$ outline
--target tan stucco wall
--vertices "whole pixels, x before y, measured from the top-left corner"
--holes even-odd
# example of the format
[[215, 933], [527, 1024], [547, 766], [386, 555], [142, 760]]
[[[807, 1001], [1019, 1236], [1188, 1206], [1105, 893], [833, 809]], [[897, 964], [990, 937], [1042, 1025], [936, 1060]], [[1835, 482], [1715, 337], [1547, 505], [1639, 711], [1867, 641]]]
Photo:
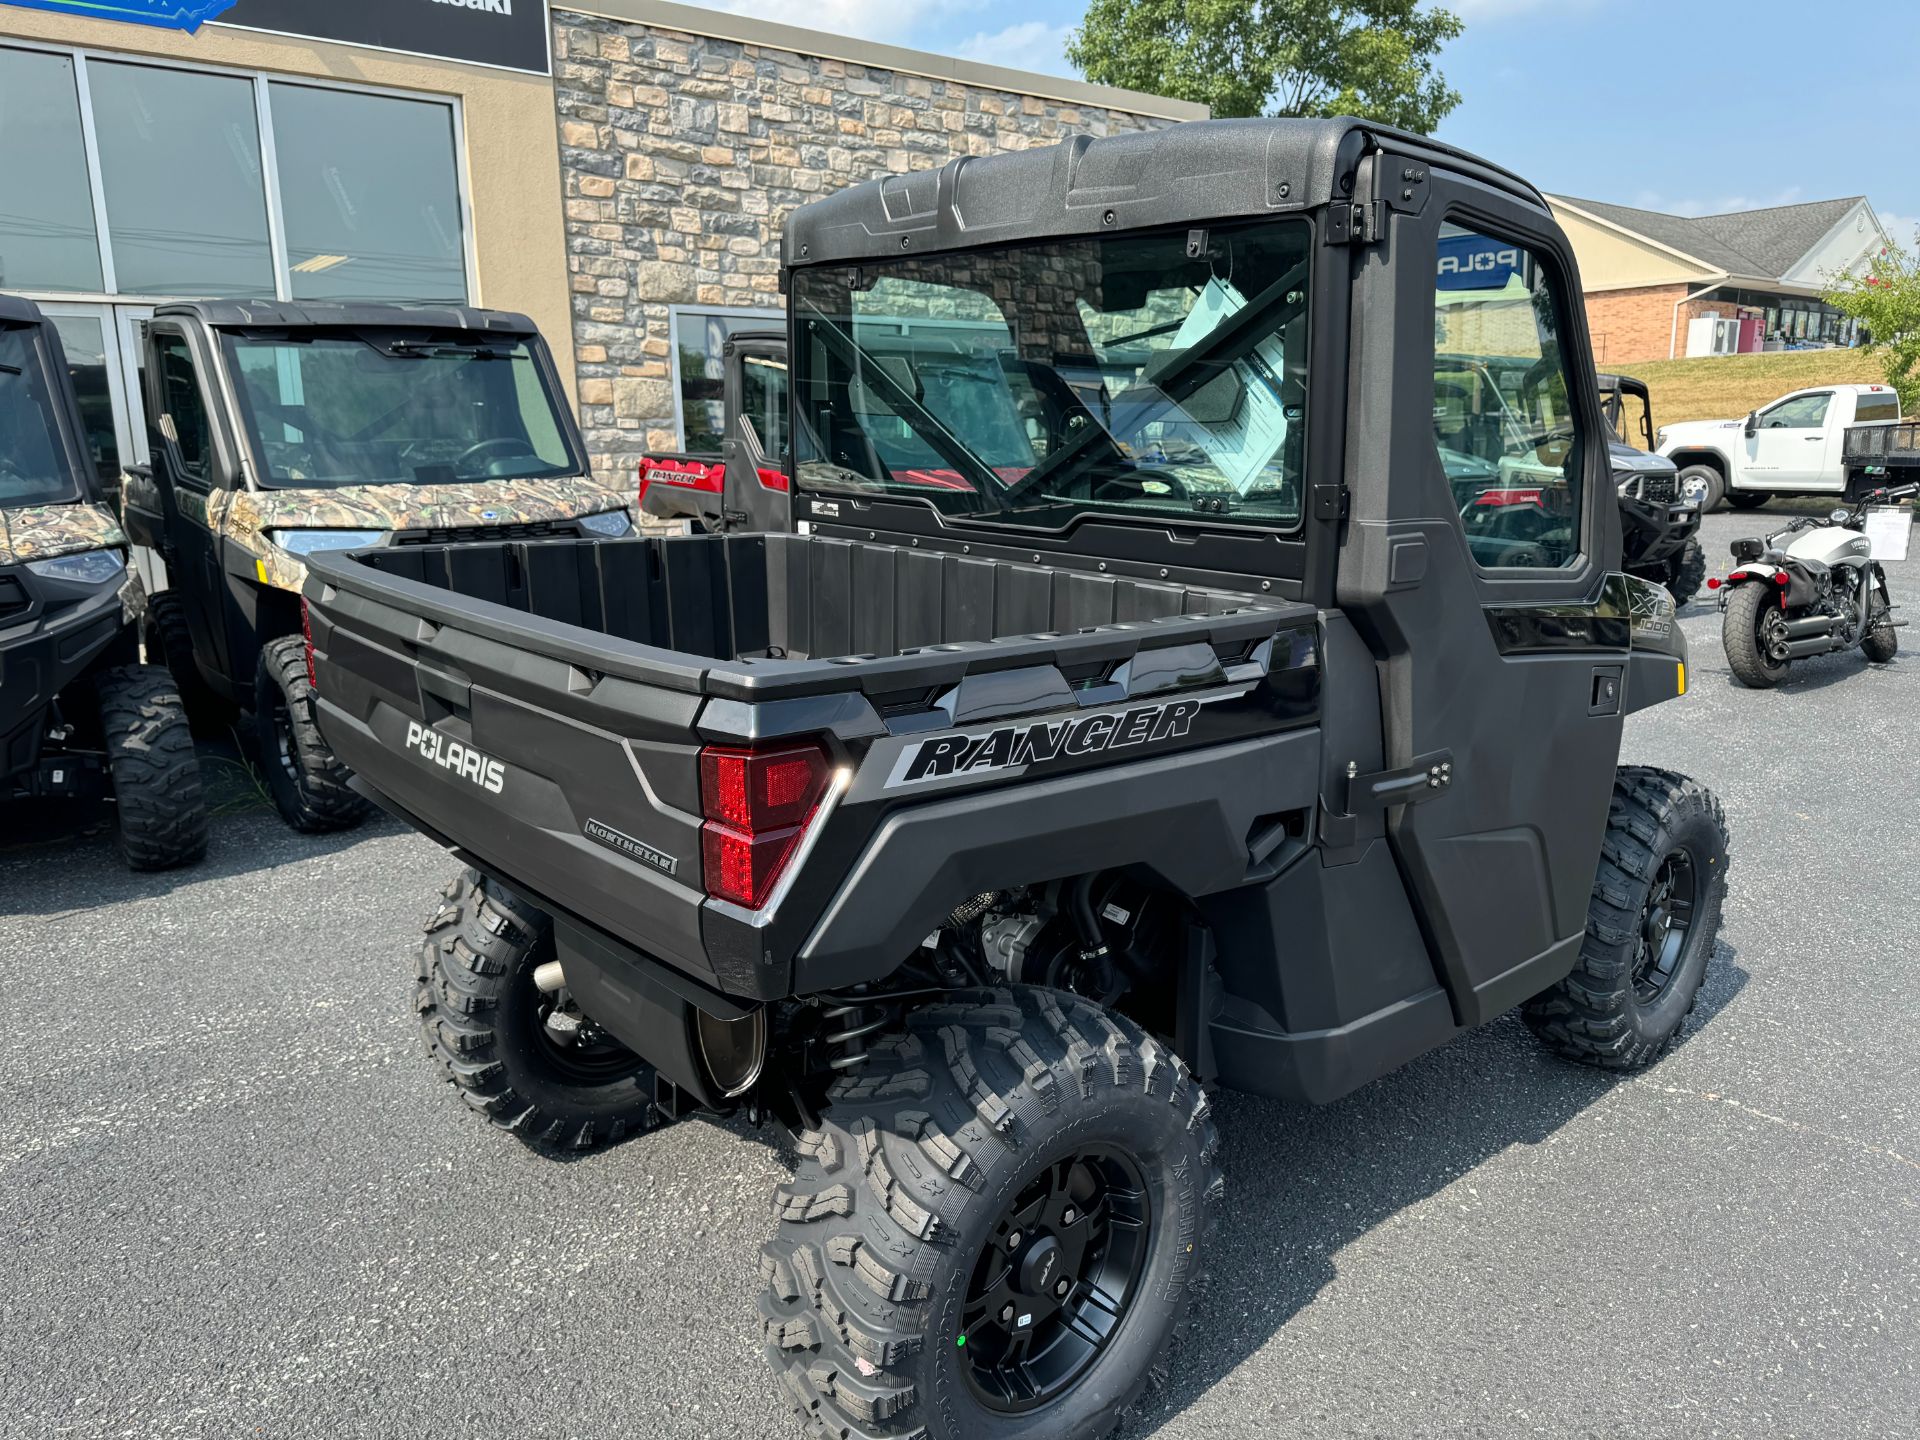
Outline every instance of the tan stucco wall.
[[1550, 200], [1554, 214], [1574, 249], [1583, 288], [1588, 292], [1645, 287], [1678, 283], [1696, 287], [1719, 277], [1717, 273], [1591, 221]]
[[146, 55], [460, 98], [462, 108], [479, 289], [474, 304], [527, 313], [546, 334], [571, 396], [575, 386], [557, 126], [551, 83], [545, 78], [207, 25], [193, 34], [0, 6], [0, 38], [17, 37], [128, 55]]

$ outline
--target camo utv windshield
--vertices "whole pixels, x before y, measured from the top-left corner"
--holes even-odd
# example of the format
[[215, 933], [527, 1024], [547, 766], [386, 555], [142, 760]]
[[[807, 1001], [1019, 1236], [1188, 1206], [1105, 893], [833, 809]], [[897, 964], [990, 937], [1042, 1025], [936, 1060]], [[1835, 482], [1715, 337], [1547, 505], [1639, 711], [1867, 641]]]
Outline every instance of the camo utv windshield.
[[0, 509], [74, 501], [84, 498], [79, 478], [73, 473], [60, 438], [57, 404], [32, 327], [0, 327]]
[[282, 488], [338, 487], [397, 482], [424, 484], [550, 478], [584, 472], [573, 455], [555, 398], [529, 346], [512, 338], [418, 335], [289, 337], [231, 333], [224, 339], [248, 434], [261, 465], [263, 485]]
[[1060, 530], [1087, 513], [1292, 528], [1301, 520], [1309, 231], [1301, 220], [1268, 221], [1210, 229], [1198, 252], [1189, 254], [1189, 230], [1051, 242], [840, 267], [802, 268], [793, 275], [796, 474], [802, 490], [884, 492], [923, 499], [945, 513], [996, 523]]

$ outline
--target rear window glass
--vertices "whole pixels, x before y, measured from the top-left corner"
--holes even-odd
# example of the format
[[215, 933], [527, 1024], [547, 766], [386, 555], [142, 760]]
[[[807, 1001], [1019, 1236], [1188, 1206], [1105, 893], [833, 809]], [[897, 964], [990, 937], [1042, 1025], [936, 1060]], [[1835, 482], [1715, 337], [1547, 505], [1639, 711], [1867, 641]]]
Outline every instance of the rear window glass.
[[1855, 423], [1872, 423], [1896, 421], [1901, 417], [1897, 393], [1887, 392], [1883, 393], [1866, 393], [1858, 396], [1855, 415]]

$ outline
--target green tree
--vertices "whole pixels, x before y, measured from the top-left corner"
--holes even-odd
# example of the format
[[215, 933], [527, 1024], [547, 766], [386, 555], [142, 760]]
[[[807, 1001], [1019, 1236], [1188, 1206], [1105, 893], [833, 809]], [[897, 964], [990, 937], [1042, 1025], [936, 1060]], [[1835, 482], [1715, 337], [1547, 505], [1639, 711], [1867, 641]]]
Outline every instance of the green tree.
[[1082, 24], [1069, 39], [1067, 55], [1089, 80], [1207, 104], [1218, 117], [1354, 115], [1422, 133], [1429, 133], [1462, 99], [1435, 67], [1439, 50], [1463, 31], [1461, 19], [1443, 8], [1423, 8], [1423, 0], [1091, 0]]
[[1874, 258], [1865, 274], [1840, 277], [1827, 286], [1824, 299], [1841, 312], [1860, 321], [1870, 330], [1874, 349], [1880, 355], [1887, 381], [1899, 394], [1903, 412], [1911, 414], [1920, 409], [1920, 258], [1895, 245], [1889, 245]]

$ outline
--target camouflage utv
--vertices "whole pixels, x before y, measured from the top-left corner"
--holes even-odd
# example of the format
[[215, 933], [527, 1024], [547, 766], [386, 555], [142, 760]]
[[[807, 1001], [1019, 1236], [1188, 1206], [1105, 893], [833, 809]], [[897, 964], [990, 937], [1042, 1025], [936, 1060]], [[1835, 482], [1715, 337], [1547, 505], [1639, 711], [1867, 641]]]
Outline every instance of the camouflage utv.
[[135, 623], [144, 597], [126, 562], [126, 537], [99, 495], [95, 469], [86, 459], [80, 415], [58, 332], [31, 303], [0, 295], [0, 801], [45, 798], [112, 801], [116, 836], [125, 859], [135, 869], [161, 869], [198, 860], [207, 845], [206, 809], [192, 739], [176, 687], [164, 670], [140, 664]]
[[288, 822], [304, 832], [345, 828], [364, 818], [368, 806], [347, 784], [349, 775], [315, 727], [300, 598], [308, 557], [316, 551], [470, 541], [622, 536], [633, 528], [626, 496], [595, 482], [549, 351], [531, 321], [522, 316], [469, 309], [376, 305], [292, 305], [269, 302], [197, 302], [160, 307], [148, 329], [144, 381], [152, 464], [129, 473], [124, 503], [135, 561], [149, 592], [149, 653], [163, 654], [202, 724], [246, 717], [268, 789]]

